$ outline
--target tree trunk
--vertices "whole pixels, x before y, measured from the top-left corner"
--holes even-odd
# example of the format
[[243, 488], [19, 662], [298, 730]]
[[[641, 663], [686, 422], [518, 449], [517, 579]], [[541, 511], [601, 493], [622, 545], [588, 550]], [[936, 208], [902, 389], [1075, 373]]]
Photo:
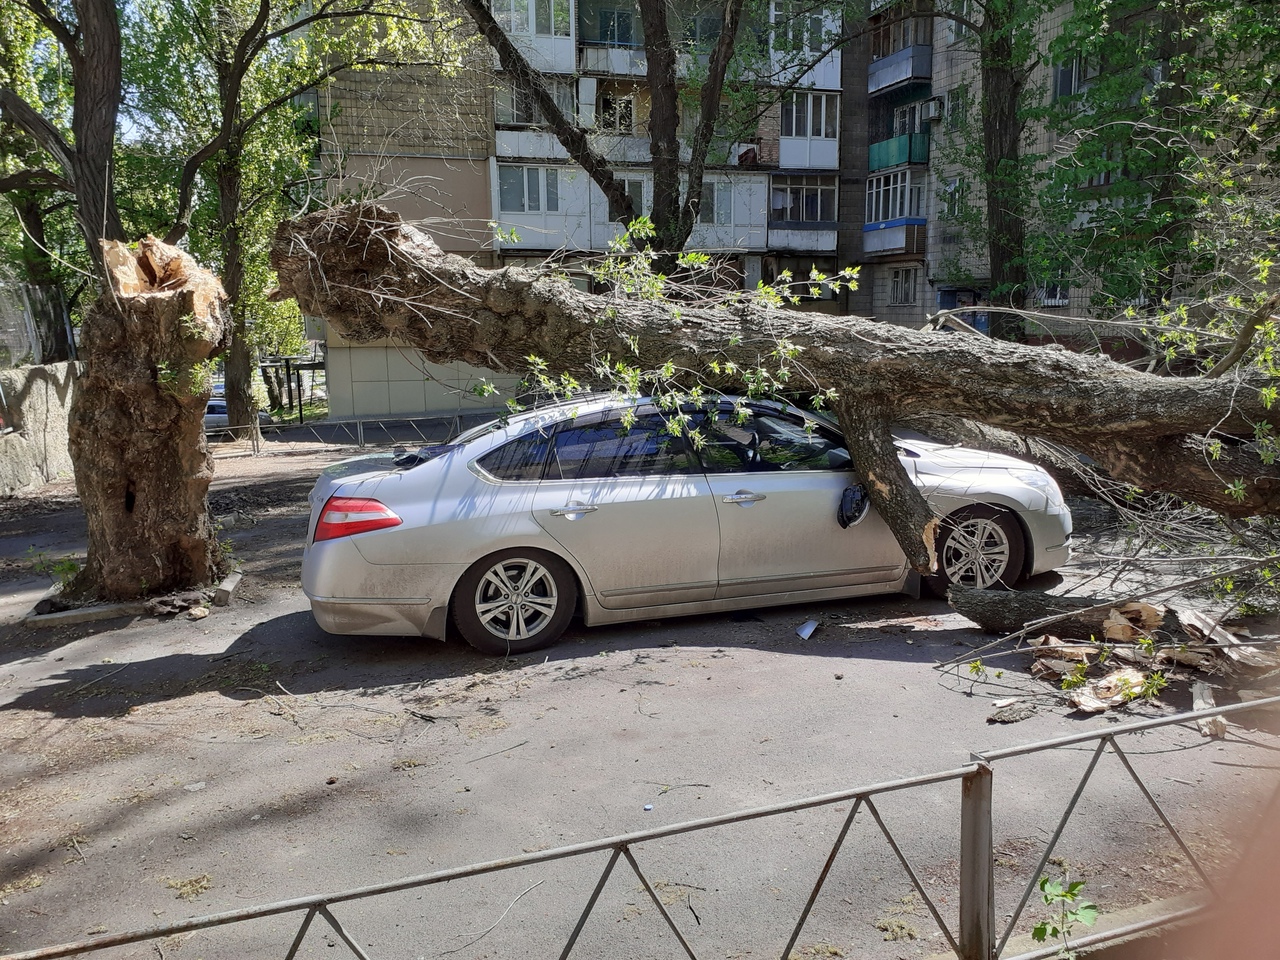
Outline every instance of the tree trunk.
[[747, 300], [716, 308], [652, 301], [618, 301], [582, 292], [550, 273], [515, 267], [489, 271], [441, 250], [432, 239], [383, 208], [368, 203], [312, 213], [280, 224], [271, 257], [280, 285], [275, 298], [295, 297], [303, 312], [324, 317], [335, 330], [354, 343], [390, 336], [422, 351], [432, 363], [463, 361], [497, 370], [524, 371], [532, 354], [553, 370], [597, 380], [603, 356], [654, 371], [668, 364], [718, 388], [733, 389], [764, 365], [769, 375], [838, 391], [844, 433], [855, 455], [871, 451], [872, 460], [857, 465], [873, 502], [918, 570], [929, 570], [932, 550], [915, 487], [902, 469], [883, 465], [884, 423], [914, 415], [944, 413], [1064, 444], [1090, 456], [1113, 477], [1152, 491], [1166, 491], [1231, 516], [1280, 515], [1280, 464], [1268, 463], [1249, 444], [1225, 442], [1215, 461], [1205, 454], [1207, 435], [1252, 437], [1257, 423], [1280, 425], [1280, 406], [1268, 410], [1256, 389], [1265, 383], [1243, 368], [1217, 379], [1161, 377], [1136, 371], [1108, 359], [981, 338], [912, 330], [866, 320], [768, 308]]
[[689, 233], [682, 230], [679, 142], [677, 135], [679, 116], [676, 70], [677, 53], [671, 34], [667, 0], [644, 0], [639, 5], [644, 31], [650, 106], [648, 129], [653, 176], [653, 195], [651, 215], [655, 230], [654, 248], [665, 251], [681, 251]]
[[210, 392], [209, 361], [227, 345], [230, 324], [220, 283], [185, 254], [148, 237], [134, 253], [121, 243], [103, 243], [110, 288], [90, 310], [83, 327], [85, 370], [77, 382], [68, 435], [78, 489], [88, 521], [88, 560], [68, 594], [77, 599], [121, 600], [209, 583], [221, 570], [223, 559], [205, 500], [214, 467], [203, 435], [203, 415]]
[[241, 295], [245, 271], [243, 243], [240, 222], [243, 187], [243, 144], [234, 137], [219, 156], [215, 172], [219, 201], [217, 228], [222, 248], [222, 282], [229, 302], [232, 319], [231, 343], [225, 359], [224, 390], [231, 436], [240, 440], [261, 438], [251, 385], [252, 359], [247, 337], [245, 310]]
[[[980, 43], [982, 89], [980, 109], [981, 117], [989, 267], [992, 306], [1007, 305], [1019, 310], [1025, 303], [1027, 291], [1026, 232], [1027, 200], [1021, 150], [1023, 128], [1019, 113], [1026, 81], [1026, 64], [1015, 63], [1014, 14], [1011, 0], [986, 4]], [[991, 311], [991, 335], [1004, 340], [1023, 340], [1021, 318], [995, 309]]]

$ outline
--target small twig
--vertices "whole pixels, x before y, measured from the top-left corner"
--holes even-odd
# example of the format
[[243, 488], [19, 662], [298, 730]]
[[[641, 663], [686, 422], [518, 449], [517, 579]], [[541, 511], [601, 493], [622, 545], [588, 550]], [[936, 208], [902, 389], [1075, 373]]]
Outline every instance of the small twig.
[[685, 787], [691, 787], [710, 788], [711, 784], [695, 783], [690, 783], [668, 784], [651, 781], [645, 781], [646, 784], [658, 786], [662, 788], [658, 795], [664, 795], [673, 789]]
[[[466, 943], [454, 949], [441, 952], [438, 956], [443, 956], [461, 951], [477, 942], [498, 926], [515, 904], [529, 892], [544, 881], [540, 880], [534, 883], [524, 890], [511, 902], [494, 924]], [[463, 934], [460, 936], [470, 936], [470, 934]]]
[[526, 740], [507, 748], [475, 758], [471, 760], [467, 761], [467, 763], [472, 763], [511, 751], [528, 744], [530, 742]]
[[87, 858], [79, 846], [77, 838], [73, 835], [69, 838], [77, 853], [80, 857], [83, 863], [87, 863]]
[[238, 651], [211, 659], [209, 662], [215, 663], [238, 656], [242, 655], [248, 651]]
[[701, 924], [700, 918], [692, 906], [691, 898], [691, 894], [687, 894], [687, 905], [690, 911], [693, 915], [699, 927]]
[[132, 664], [125, 664], [117, 669], [93, 679], [75, 688], [68, 693], [67, 696], [73, 695], [101, 680], [111, 677], [125, 669]]

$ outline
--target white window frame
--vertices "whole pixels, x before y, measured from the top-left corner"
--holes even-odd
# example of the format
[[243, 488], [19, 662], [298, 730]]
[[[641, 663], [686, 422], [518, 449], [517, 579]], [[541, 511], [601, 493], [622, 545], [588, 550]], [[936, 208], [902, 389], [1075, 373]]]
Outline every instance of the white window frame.
[[[617, 95], [612, 93], [602, 92], [599, 97], [597, 106], [596, 123], [597, 129], [603, 132], [620, 135], [634, 135], [636, 127], [635, 106], [635, 97], [631, 95]], [[612, 102], [612, 109], [607, 105]]]
[[915, 305], [918, 301], [919, 267], [895, 268], [890, 273], [890, 289], [889, 304], [894, 305]]
[[[643, 216], [645, 211], [644, 202], [644, 180], [638, 177], [621, 177], [616, 178], [623, 183], [626, 191], [631, 198], [635, 217]], [[609, 222], [625, 223], [620, 214], [616, 217], [610, 204], [609, 215]]]
[[[495, 123], [500, 126], [539, 126], [547, 124], [531, 97], [512, 81], [499, 78], [495, 84]], [[573, 80], [545, 77], [545, 81], [553, 97], [567, 118], [573, 120], [577, 115], [576, 86]]]
[[[569, 37], [572, 33], [572, 9], [571, 0], [488, 0], [495, 19], [504, 32], [511, 36]], [[558, 11], [562, 14], [558, 20], [556, 15]]]
[[967, 186], [964, 180], [958, 176], [952, 178], [946, 183], [941, 192], [941, 200], [940, 219], [951, 221], [958, 220], [962, 215], [967, 192]]
[[731, 182], [720, 180], [704, 180], [697, 218], [699, 224], [714, 225], [732, 225], [732, 213], [733, 191]]
[[[534, 23], [533, 35], [548, 37], [568, 37], [572, 35], [572, 26], [573, 8], [570, 0], [532, 0], [531, 5]], [[543, 28], [544, 12], [545, 16], [546, 29]], [[562, 15], [557, 17], [558, 12]]]
[[771, 21], [774, 26], [774, 36], [784, 36], [788, 42], [786, 52], [803, 51], [818, 53], [824, 49], [827, 16], [824, 10], [814, 10], [808, 0], [771, 0]]
[[1068, 281], [1062, 277], [1055, 281], [1043, 284], [1036, 290], [1036, 299], [1039, 307], [1068, 307], [1070, 303], [1070, 286]]
[[921, 109], [924, 101], [916, 101], [896, 108], [893, 113], [893, 133], [895, 137], [922, 132]]
[[[791, 91], [783, 95], [781, 102], [781, 138], [825, 140], [839, 140], [840, 95], [835, 93]], [[812, 132], [816, 123], [819, 133]]]
[[[835, 222], [838, 217], [838, 195], [837, 178], [833, 175], [774, 175], [770, 183], [770, 222]], [[776, 210], [790, 211], [798, 208], [801, 213], [799, 218], [777, 215]], [[780, 193], [785, 193], [787, 202], [784, 206], [775, 206], [774, 202]], [[816, 204], [817, 216], [811, 217], [806, 215], [811, 201]], [[825, 206], [832, 214], [828, 219], [820, 216]]]
[[911, 169], [899, 169], [867, 178], [865, 223], [874, 223], [906, 218], [919, 218], [923, 216], [923, 182], [918, 178], [913, 178]]
[[[560, 213], [560, 168], [512, 164], [498, 164], [499, 212], [504, 213], [527, 214]], [[504, 178], [508, 187], [513, 186], [510, 171], [519, 171], [520, 207], [508, 205], [509, 194], [504, 189]]]

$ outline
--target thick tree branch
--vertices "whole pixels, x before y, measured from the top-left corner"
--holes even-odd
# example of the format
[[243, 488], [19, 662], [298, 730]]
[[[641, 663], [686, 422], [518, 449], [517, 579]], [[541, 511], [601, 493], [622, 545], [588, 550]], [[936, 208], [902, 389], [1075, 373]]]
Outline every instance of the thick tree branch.
[[71, 157], [72, 149], [57, 128], [13, 90], [9, 88], [0, 88], [0, 110], [35, 140], [40, 147], [53, 156], [65, 173], [69, 175], [72, 168]]
[[23, 170], [0, 178], [0, 193], [5, 193], [22, 190], [47, 191], [54, 190], [72, 192], [74, 188], [70, 181], [51, 170], [40, 168]]
[[[532, 353], [553, 369], [595, 379], [603, 355], [655, 370], [670, 360], [678, 369], [709, 370], [710, 361], [730, 361], [743, 371], [770, 363], [781, 339], [801, 349], [797, 363], [816, 387], [835, 388], [841, 399], [846, 439], [867, 461], [863, 480], [888, 484], [889, 496], [912, 498], [883, 455], [885, 424], [913, 415], [944, 413], [1064, 444], [1087, 454], [1115, 478], [1153, 492], [1168, 492], [1230, 516], [1280, 515], [1280, 465], [1266, 463], [1250, 444], [1225, 442], [1213, 460], [1205, 443], [1208, 436], [1251, 436], [1255, 422], [1280, 426], [1280, 410], [1267, 410], [1257, 392], [1267, 381], [1239, 375], [1216, 379], [1163, 377], [1136, 371], [1102, 357], [973, 337], [923, 332], [855, 318], [770, 309], [749, 301], [715, 308], [607, 298], [575, 290], [566, 280], [525, 268], [485, 270], [460, 257], [447, 255], [427, 236], [375, 204], [315, 212], [281, 224], [271, 255], [282, 297], [295, 297], [304, 312], [321, 315], [347, 340], [366, 343], [388, 335], [421, 350], [434, 363], [460, 360], [499, 370], [524, 370]], [[918, 562], [926, 534], [919, 509], [907, 504], [911, 517], [894, 527], [905, 552]], [[1238, 479], [1244, 489], [1227, 490]], [[717, 386], [735, 386], [722, 377]]]
[[1258, 328], [1271, 319], [1280, 306], [1280, 294], [1275, 294], [1266, 300], [1249, 318], [1241, 330], [1229, 351], [1208, 371], [1204, 374], [1205, 378], [1210, 379], [1219, 377], [1235, 366], [1238, 361], [1245, 356]]

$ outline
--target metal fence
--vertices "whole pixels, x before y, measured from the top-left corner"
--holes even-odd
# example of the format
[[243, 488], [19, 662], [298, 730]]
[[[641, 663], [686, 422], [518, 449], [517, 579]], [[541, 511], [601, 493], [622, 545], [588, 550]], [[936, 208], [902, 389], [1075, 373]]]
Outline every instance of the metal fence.
[[[438, 871], [336, 892], [295, 898], [143, 929], [7, 955], [0, 960], [50, 960], [161, 939], [184, 933], [288, 915], [300, 916], [293, 938], [272, 953], [293, 960], [318, 917], [357, 958], [372, 960], [360, 941], [334, 913], [333, 907], [480, 876], [556, 861], [581, 861], [592, 854], [609, 853], [608, 861], [593, 886], [559, 955], [564, 960], [570, 956], [614, 871], [625, 862], [661, 916], [664, 928], [690, 960], [700, 957], [643, 868], [635, 852], [648, 842], [853, 802], [778, 955], [789, 959], [861, 811], [866, 811], [905, 872], [957, 960], [1030, 960], [1057, 955], [1058, 945], [1006, 957], [1005, 950], [1033, 892], [1105, 751], [1114, 753], [1202, 881], [1203, 895], [1194, 907], [1181, 906], [1136, 923], [1073, 939], [1073, 948], [1101, 944], [1195, 916], [1218, 897], [1216, 886], [1120, 746], [1120, 739], [1171, 725], [1185, 725], [1207, 718], [1280, 705], [1280, 696], [1262, 700], [1120, 725], [1104, 731], [1084, 733], [978, 754], [962, 767], [931, 774], [888, 781], [803, 799], [689, 821], [524, 855]], [[1015, 757], [1094, 744], [1092, 756], [1024, 890], [1019, 903], [1002, 930], [995, 923], [995, 847], [992, 807], [998, 765]], [[893, 793], [953, 782], [960, 784], [960, 864], [955, 927], [943, 916], [940, 897], [934, 897], [878, 809], [877, 801]], [[1267, 811], [1277, 806], [1278, 792]]]

